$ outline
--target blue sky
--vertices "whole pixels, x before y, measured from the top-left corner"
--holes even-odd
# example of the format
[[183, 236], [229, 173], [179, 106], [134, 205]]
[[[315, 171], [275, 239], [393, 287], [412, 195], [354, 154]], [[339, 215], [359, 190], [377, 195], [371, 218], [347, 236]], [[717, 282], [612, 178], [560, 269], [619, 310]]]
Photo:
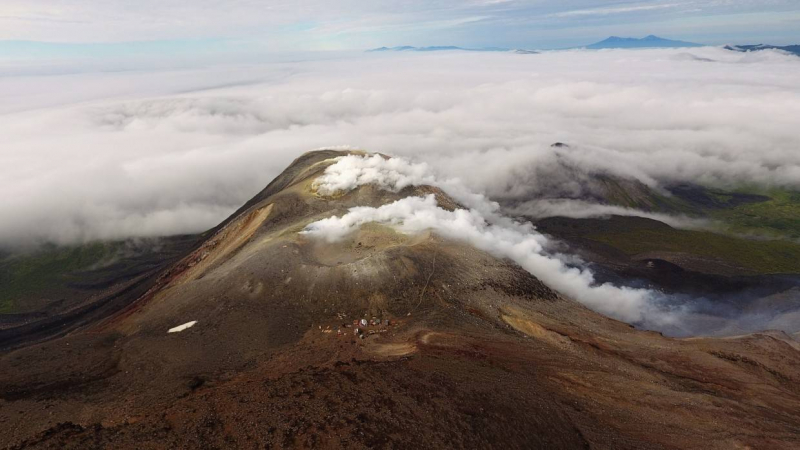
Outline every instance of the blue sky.
[[652, 34], [710, 44], [741, 43], [800, 44], [800, 0], [627, 0], [609, 1], [587, 0], [424, 0], [389, 1], [323, 0], [104, 0], [4, 0], [0, 5], [0, 59], [89, 56], [102, 58], [123, 54], [193, 55], [206, 53], [223, 54], [241, 52], [356, 50], [382, 46], [418, 45], [498, 46], [520, 48], [564, 48], [592, 43], [610, 35], [641, 36]]

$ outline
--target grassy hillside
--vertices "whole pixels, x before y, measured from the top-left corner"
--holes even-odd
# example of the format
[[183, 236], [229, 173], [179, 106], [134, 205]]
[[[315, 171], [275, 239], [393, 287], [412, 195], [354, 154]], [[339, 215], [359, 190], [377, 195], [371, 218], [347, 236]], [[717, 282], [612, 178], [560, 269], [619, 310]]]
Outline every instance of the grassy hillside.
[[107, 242], [98, 242], [69, 246], [46, 245], [27, 253], [0, 253], [0, 314], [46, 311], [57, 302], [66, 306], [85, 299], [113, 285], [170, 264], [187, 253], [197, 242], [199, 236], [183, 235], [162, 238]]
[[653, 228], [640, 228], [593, 234], [588, 234], [587, 238], [608, 244], [630, 255], [660, 251], [685, 253], [705, 257], [726, 260], [758, 274], [779, 273], [800, 273], [800, 244], [777, 240], [760, 240], [746, 239], [712, 232], [680, 230], [667, 227], [655, 227]]
[[26, 299], [46, 295], [51, 291], [67, 284], [72, 280], [76, 273], [111, 261], [122, 247], [123, 243], [93, 243], [84, 245], [64, 247], [47, 246], [30, 253], [7, 255], [0, 259], [0, 313], [15, 312], [20, 307], [18, 303]]
[[597, 182], [602, 200], [610, 204], [642, 210], [711, 218], [722, 225], [719, 231], [734, 234], [796, 240], [800, 240], [800, 192], [787, 189], [740, 188], [735, 190], [726, 190], [687, 185], [670, 188], [672, 195], [661, 193], [638, 182], [599, 175]]
[[800, 192], [776, 189], [760, 193], [769, 199], [763, 202], [743, 204], [730, 208], [711, 211], [709, 215], [714, 218], [725, 223], [729, 231], [744, 234], [752, 234], [779, 237], [784, 237], [796, 240], [800, 239]]

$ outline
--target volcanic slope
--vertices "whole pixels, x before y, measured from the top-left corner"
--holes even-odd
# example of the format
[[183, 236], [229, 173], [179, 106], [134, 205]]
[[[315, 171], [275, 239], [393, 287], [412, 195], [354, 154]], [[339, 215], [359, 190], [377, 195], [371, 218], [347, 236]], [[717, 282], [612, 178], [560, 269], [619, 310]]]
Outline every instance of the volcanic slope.
[[498, 198], [505, 214], [534, 223], [538, 231], [560, 242], [563, 252], [576, 255], [592, 266], [596, 280], [609, 281], [619, 285], [641, 286], [689, 299], [695, 318], [706, 317], [690, 325], [683, 321], [681, 330], [657, 328], [673, 335], [738, 335], [766, 328], [776, 328], [791, 333], [800, 330], [800, 322], [795, 319], [800, 313], [800, 243], [800, 194], [790, 189], [741, 188], [733, 191], [687, 184], [653, 188], [633, 178], [626, 178], [600, 171], [584, 170], [569, 160], [571, 146], [557, 142], [554, 146], [555, 162], [534, 168], [531, 176], [515, 179]]
[[431, 233], [401, 234], [391, 226], [367, 223], [335, 243], [301, 233], [310, 224], [360, 206], [377, 207], [411, 196], [434, 195], [439, 206], [450, 211], [463, 207], [435, 186], [408, 186], [393, 192], [371, 184], [323, 196], [313, 182], [345, 152], [319, 151], [303, 155], [265, 189], [210, 234], [202, 244], [161, 274], [147, 291], [121, 311], [46, 342], [34, 343], [0, 355], [0, 445], [12, 448], [468, 448], [799, 448], [800, 436], [800, 343], [788, 335], [772, 332], [725, 339], [669, 339], [602, 316], [557, 293], [512, 262]]

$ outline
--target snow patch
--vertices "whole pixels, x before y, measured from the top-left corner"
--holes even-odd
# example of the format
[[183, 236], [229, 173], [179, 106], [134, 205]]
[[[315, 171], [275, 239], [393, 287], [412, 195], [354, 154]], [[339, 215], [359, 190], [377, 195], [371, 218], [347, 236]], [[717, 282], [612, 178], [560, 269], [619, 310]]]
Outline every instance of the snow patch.
[[168, 333], [175, 333], [180, 332], [192, 327], [193, 326], [198, 322], [196, 321], [192, 321], [185, 323], [176, 327], [172, 328], [168, 330]]

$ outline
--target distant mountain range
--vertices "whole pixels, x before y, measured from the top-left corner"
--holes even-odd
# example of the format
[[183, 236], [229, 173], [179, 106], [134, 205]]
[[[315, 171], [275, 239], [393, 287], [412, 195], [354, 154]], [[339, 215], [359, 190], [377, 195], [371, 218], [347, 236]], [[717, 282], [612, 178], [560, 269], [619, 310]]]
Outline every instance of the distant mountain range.
[[[680, 48], [701, 47], [705, 44], [667, 39], [652, 35], [641, 38], [633, 38], [612, 36], [602, 41], [582, 47], [586, 49], [625, 49], [648, 48]], [[508, 52], [520, 54], [538, 54], [539, 51], [523, 49], [513, 49], [498, 47], [469, 48], [456, 46], [426, 46], [422, 47], [408, 46], [397, 46], [395, 47], [383, 47], [367, 50], [367, 52], [426, 52], [449, 51], [484, 52]], [[800, 45], [779, 46], [759, 44], [757, 45], [728, 45], [723, 48], [731, 51], [746, 52], [759, 51], [773, 49], [785, 51], [800, 56]]]
[[[688, 47], [700, 47], [702, 44], [666, 39], [651, 35], [640, 39], [638, 38], [626, 38], [614, 36], [599, 42], [583, 47], [589, 49], [642, 48], [665, 48]], [[515, 49], [495, 47], [470, 48], [455, 46], [426, 46], [422, 47], [408, 46], [398, 46], [394, 47], [383, 47], [367, 50], [367, 52], [423, 52], [446, 51], [492, 52], [511, 52], [519, 54], [535, 54], [539, 53], [538, 51], [523, 49]]]
[[744, 52], [760, 51], [765, 50], [773, 49], [785, 51], [796, 55], [800, 57], [800, 45], [780, 46], [769, 45], [761, 44], [756, 45], [735, 45], [737, 46], [729, 45], [725, 46], [724, 48], [731, 51]]
[[446, 51], [459, 51], [482, 52], [511, 52], [521, 54], [536, 54], [536, 51], [523, 49], [513, 49], [497, 47], [471, 48], [467, 48], [455, 46], [428, 46], [424, 47], [404, 46], [398, 46], [396, 47], [383, 47], [367, 50], [367, 52], [423, 52]]
[[672, 48], [699, 47], [703, 46], [702, 44], [666, 39], [654, 35], [650, 35], [643, 38], [629, 38], [612, 36], [602, 41], [586, 46], [587, 49], [614, 49], [637, 48]]

